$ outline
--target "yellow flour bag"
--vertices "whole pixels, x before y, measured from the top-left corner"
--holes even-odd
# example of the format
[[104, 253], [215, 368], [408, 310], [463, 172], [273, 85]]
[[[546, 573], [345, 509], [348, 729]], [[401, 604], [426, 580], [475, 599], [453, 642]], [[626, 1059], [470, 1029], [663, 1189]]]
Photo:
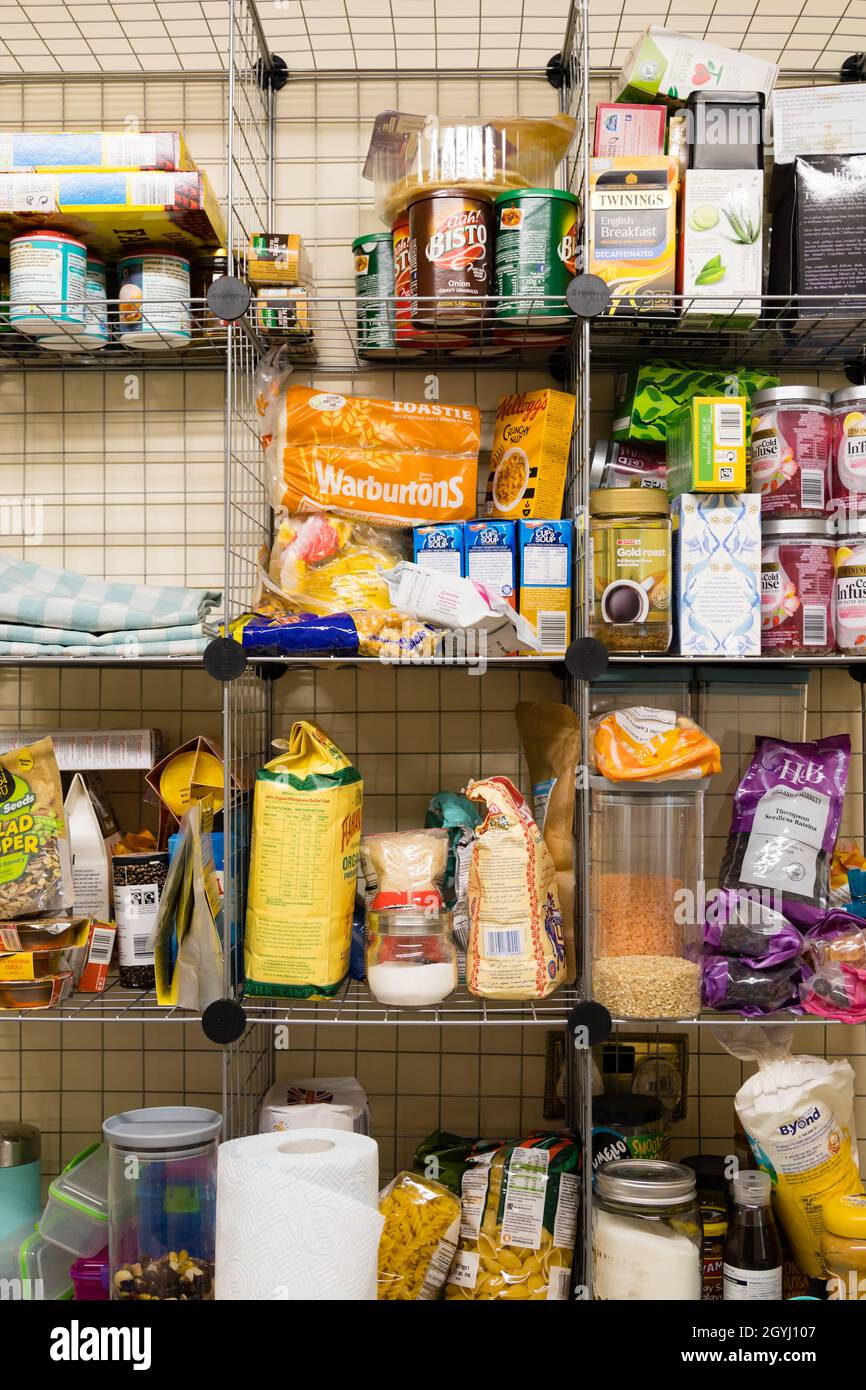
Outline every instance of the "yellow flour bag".
[[551, 994], [566, 977], [563, 923], [553, 859], [526, 802], [516, 787], [505, 777], [493, 777], [468, 784], [465, 794], [486, 814], [476, 830], [469, 875], [470, 932], [467, 956], [467, 986], [478, 997], [509, 999], [538, 999]]
[[363, 785], [360, 774], [322, 729], [307, 721], [294, 723], [284, 751], [258, 771], [255, 789], [245, 945], [246, 994], [252, 995], [327, 998], [337, 993], [347, 976], [361, 830]]

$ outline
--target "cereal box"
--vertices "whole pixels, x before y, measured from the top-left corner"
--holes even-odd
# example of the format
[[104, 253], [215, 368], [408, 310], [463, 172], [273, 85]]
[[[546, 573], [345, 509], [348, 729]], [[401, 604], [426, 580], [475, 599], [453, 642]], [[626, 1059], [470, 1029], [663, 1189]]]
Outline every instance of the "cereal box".
[[518, 610], [533, 626], [541, 643], [543, 654], [563, 654], [569, 645], [571, 634], [571, 596], [573, 541], [571, 520], [540, 521], [521, 521], [518, 525], [519, 589]]
[[485, 505], [485, 515], [514, 519], [529, 519], [541, 517], [559, 517], [562, 509], [574, 415], [574, 397], [548, 388], [532, 392], [521, 392], [501, 398], [498, 405]]
[[515, 523], [511, 521], [492, 520], [464, 522], [465, 573], [468, 578], [485, 589], [491, 596], [504, 598], [512, 608], [516, 608], [516, 587]]
[[425, 569], [434, 570], [465, 578], [463, 525], [459, 523], [442, 523], [435, 525], [416, 526], [413, 531], [413, 557], [415, 564]]
[[142, 170], [193, 171], [196, 167], [189, 154], [182, 135], [173, 131], [148, 132], [121, 130], [119, 131], [71, 132], [0, 131], [0, 170], [62, 171], [66, 173], [96, 169], [138, 171]]

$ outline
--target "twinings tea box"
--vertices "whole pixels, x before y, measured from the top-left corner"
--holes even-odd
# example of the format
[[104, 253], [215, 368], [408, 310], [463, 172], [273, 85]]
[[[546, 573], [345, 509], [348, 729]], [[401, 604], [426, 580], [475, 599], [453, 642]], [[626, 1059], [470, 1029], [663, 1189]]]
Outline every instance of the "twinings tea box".
[[521, 392], [504, 397], [498, 403], [485, 504], [485, 515], [509, 519], [557, 517], [561, 515], [572, 432], [575, 404], [573, 395], [545, 388], [534, 392]]
[[742, 657], [761, 655], [761, 517], [760, 494], [742, 493], [685, 493], [674, 498], [671, 505], [675, 593], [673, 650], [682, 655], [701, 657], [729, 656]]
[[520, 521], [517, 530], [519, 573], [519, 591], [518, 612], [533, 625], [541, 644], [543, 654], [563, 654], [570, 642], [571, 628], [571, 586], [573, 543], [572, 524], [570, 520]]
[[663, 100], [674, 105], [682, 104], [691, 91], [715, 89], [722, 91], [759, 91], [769, 98], [778, 72], [777, 66], [748, 54], [700, 39], [679, 34], [659, 26], [652, 26], [641, 35], [626, 58], [615, 86], [617, 99], [627, 102], [652, 102]]
[[746, 486], [746, 398], [742, 396], [696, 396], [685, 405], [669, 424], [667, 445], [668, 491], [672, 497], [682, 493], [703, 492], [743, 492]]
[[606, 315], [634, 315], [644, 313], [673, 312], [673, 296], [675, 289], [676, 218], [678, 162], [669, 156], [619, 156], [590, 159], [590, 185], [589, 272], [606, 281], [612, 296]]
[[762, 281], [763, 170], [689, 169], [684, 179], [678, 273], [679, 292], [685, 297], [681, 315], [688, 323], [709, 326], [742, 327], [756, 320], [760, 314]]

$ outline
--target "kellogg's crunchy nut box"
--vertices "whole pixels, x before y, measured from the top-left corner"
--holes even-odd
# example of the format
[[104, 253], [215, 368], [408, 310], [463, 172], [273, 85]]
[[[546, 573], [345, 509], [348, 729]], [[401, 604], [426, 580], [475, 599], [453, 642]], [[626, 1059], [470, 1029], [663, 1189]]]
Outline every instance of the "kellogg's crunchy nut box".
[[498, 405], [485, 505], [485, 515], [515, 519], [557, 518], [561, 515], [574, 413], [574, 397], [548, 388], [532, 392], [522, 392], [504, 397]]

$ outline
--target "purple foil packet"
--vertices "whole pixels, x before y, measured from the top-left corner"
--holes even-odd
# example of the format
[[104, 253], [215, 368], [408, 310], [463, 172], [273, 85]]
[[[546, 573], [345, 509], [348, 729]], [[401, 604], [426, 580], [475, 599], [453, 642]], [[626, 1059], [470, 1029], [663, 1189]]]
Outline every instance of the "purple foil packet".
[[813, 742], [793, 743], [759, 736], [753, 758], [735, 793], [731, 825], [720, 876], [722, 888], [756, 888], [780, 895], [787, 916], [787, 901], [799, 901], [825, 910], [829, 904], [829, 879], [832, 854], [838, 834], [850, 763], [850, 738], [846, 735], [837, 735]]
[[708, 896], [704, 927], [704, 946], [715, 953], [745, 956], [761, 960], [768, 966], [780, 964], [801, 954], [804, 944], [803, 934], [776, 909], [763, 900], [759, 893], [731, 889], [722, 889]]
[[808, 970], [800, 960], [790, 960], [780, 965], [767, 967], [764, 961], [721, 955], [705, 955], [702, 964], [702, 985], [704, 1002], [707, 1008], [722, 1012], [736, 1012], [746, 1016], [758, 1017], [784, 1010], [799, 1009], [799, 986]]

